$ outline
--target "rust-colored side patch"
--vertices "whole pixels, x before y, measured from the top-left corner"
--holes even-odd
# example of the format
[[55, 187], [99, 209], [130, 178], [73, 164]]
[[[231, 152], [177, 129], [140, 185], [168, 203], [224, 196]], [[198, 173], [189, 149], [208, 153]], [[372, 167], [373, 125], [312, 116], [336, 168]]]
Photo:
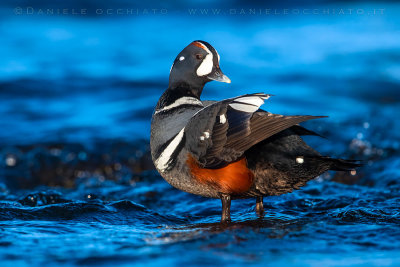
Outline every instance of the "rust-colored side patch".
[[222, 168], [216, 169], [211, 169], [201, 168], [193, 157], [189, 155], [187, 163], [194, 178], [196, 178], [200, 183], [209, 184], [213, 186], [216, 186], [221, 193], [234, 194], [238, 194], [243, 193], [249, 190], [252, 184], [254, 177], [253, 173], [247, 168], [247, 161], [244, 157], [239, 160], [228, 165]]

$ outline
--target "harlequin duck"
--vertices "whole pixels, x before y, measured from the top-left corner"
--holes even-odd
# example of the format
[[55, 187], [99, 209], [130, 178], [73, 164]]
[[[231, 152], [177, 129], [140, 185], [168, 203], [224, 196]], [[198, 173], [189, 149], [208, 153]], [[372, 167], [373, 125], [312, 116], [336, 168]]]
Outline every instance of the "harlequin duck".
[[264, 215], [263, 197], [288, 193], [305, 185], [308, 181], [329, 170], [347, 171], [360, 166], [357, 161], [338, 159], [322, 156], [302, 140], [301, 135], [318, 135], [298, 125], [302, 122], [323, 117], [321, 116], [286, 116], [270, 113], [259, 108], [271, 96], [263, 93], [247, 94], [219, 101], [201, 101], [200, 96], [206, 83], [213, 80], [228, 83], [232, 81], [222, 73], [219, 65], [220, 57], [216, 50], [206, 41], [194, 41], [182, 50], [176, 58], [170, 70], [169, 85], [158, 101], [151, 121], [151, 154], [155, 167], [167, 182], [178, 189], [201, 196], [222, 199], [222, 213], [221, 222], [230, 222], [230, 207], [231, 199], [248, 198], [256, 198], [256, 211], [259, 216]]

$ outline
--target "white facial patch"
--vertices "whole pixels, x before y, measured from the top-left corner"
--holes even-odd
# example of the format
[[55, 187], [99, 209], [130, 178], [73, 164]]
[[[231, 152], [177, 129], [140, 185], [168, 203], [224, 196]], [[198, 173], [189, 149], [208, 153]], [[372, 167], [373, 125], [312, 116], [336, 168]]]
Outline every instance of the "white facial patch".
[[302, 157], [296, 157], [296, 163], [302, 164], [303, 162], [304, 164], [304, 158]]
[[155, 113], [156, 114], [160, 112], [161, 112], [175, 108], [182, 105], [188, 105], [203, 106], [202, 102], [199, 100], [193, 97], [184, 97], [177, 99], [175, 102], [160, 109], [161, 110], [156, 110]]
[[163, 172], [167, 169], [172, 155], [182, 140], [184, 135], [184, 132], [185, 128], [183, 128], [174, 138], [169, 144], [163, 151], [160, 156], [159, 156], [155, 162], [156, 167], [162, 172]]
[[213, 55], [211, 51], [204, 45], [202, 45], [202, 48], [208, 53], [198, 68], [196, 72], [197, 75], [200, 76], [204, 76], [210, 74], [212, 70], [214, 64], [213, 63]]
[[248, 95], [250, 96], [246, 96], [240, 97], [235, 99], [233, 103], [229, 104], [229, 106], [236, 110], [245, 112], [252, 113], [258, 110], [260, 106], [264, 104], [264, 100], [265, 100], [269, 98], [269, 96], [263, 95]]
[[198, 68], [196, 72], [197, 75], [200, 76], [204, 76], [209, 74], [212, 72], [213, 64], [213, 55], [211, 54], [207, 54]]

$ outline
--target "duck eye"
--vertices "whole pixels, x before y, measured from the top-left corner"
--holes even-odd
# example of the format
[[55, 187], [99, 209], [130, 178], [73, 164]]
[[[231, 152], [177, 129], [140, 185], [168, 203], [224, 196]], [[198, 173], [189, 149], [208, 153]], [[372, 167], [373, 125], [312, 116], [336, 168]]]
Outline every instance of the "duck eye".
[[200, 60], [203, 59], [203, 55], [201, 54], [196, 54], [196, 59]]

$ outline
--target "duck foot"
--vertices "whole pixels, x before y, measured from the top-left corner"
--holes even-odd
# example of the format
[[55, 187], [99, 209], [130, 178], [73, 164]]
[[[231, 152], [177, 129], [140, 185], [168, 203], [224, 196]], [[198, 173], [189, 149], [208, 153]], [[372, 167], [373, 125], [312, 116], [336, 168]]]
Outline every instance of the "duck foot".
[[256, 211], [257, 215], [261, 218], [263, 218], [265, 214], [263, 204], [263, 198], [264, 197], [260, 196], [256, 198]]
[[231, 200], [231, 196], [227, 194], [221, 194], [222, 210], [221, 223], [230, 223], [231, 221], [230, 212]]

